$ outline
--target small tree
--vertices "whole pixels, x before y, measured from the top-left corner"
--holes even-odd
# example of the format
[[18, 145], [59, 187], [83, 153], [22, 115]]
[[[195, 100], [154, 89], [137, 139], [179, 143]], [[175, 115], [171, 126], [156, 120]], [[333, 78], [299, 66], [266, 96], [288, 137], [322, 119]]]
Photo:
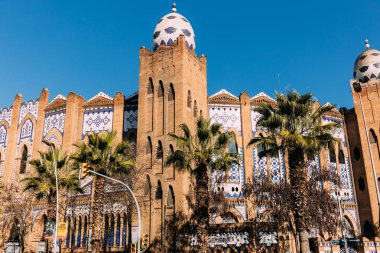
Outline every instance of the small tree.
[[33, 224], [32, 216], [32, 212], [34, 208], [35, 199], [33, 194], [29, 192], [25, 192], [16, 185], [13, 184], [8, 187], [4, 187], [2, 192], [0, 196], [0, 200], [3, 204], [1, 208], [2, 217], [0, 225], [2, 229], [2, 247], [0, 248], [5, 248], [5, 245], [8, 241], [13, 242], [19, 242], [20, 252], [22, 253], [25, 251], [26, 237], [31, 232]]
[[[297, 230], [294, 213], [291, 193], [292, 188], [289, 182], [283, 181], [277, 183], [273, 182], [271, 177], [266, 175], [262, 175], [255, 178], [255, 183], [250, 182], [246, 184], [246, 192], [247, 196], [252, 202], [256, 209], [254, 219], [249, 223], [253, 242], [259, 247], [258, 243], [262, 234], [272, 234], [276, 235], [279, 249], [282, 251], [288, 250], [289, 244], [286, 243], [286, 236], [290, 234], [296, 238]], [[336, 172], [326, 169], [321, 169], [313, 168], [307, 177], [306, 186], [306, 194], [308, 201], [308, 207], [305, 211], [305, 223], [308, 224], [308, 230], [313, 231], [319, 235], [329, 237], [336, 235], [338, 226], [342, 225], [339, 216], [339, 210], [337, 202], [333, 197], [334, 189], [340, 188], [340, 181]]]
[[308, 232], [309, 228], [307, 213], [309, 198], [307, 186], [307, 168], [306, 155], [317, 155], [322, 149], [334, 149], [335, 144], [340, 141], [333, 137], [332, 133], [341, 126], [340, 124], [333, 122], [322, 124], [322, 119], [324, 115], [334, 109], [333, 105], [327, 104], [319, 106], [313, 95], [309, 93], [302, 95], [293, 90], [285, 94], [276, 94], [276, 104], [264, 103], [253, 109], [261, 115], [256, 125], [267, 131], [267, 136], [261, 136], [251, 139], [248, 146], [262, 146], [266, 149], [258, 155], [263, 156], [269, 154], [274, 155], [281, 151], [285, 154], [289, 176], [290, 193], [295, 226], [297, 234], [299, 235], [300, 249], [302, 253], [309, 253], [309, 248]]

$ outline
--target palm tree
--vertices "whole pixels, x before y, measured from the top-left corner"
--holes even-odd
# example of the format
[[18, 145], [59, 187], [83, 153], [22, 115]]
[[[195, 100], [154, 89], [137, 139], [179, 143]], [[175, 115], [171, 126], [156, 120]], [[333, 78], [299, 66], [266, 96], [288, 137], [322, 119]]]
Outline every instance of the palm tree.
[[221, 124], [211, 124], [210, 120], [199, 117], [196, 122], [195, 134], [192, 134], [188, 125], [184, 124], [178, 125], [181, 132], [181, 136], [174, 133], [168, 133], [176, 142], [178, 149], [168, 155], [165, 162], [165, 166], [172, 165], [177, 169], [181, 171], [190, 171], [191, 176], [195, 178], [195, 194], [194, 212], [193, 216], [197, 227], [198, 242], [199, 252], [207, 252], [209, 248], [209, 240], [207, 232], [210, 217], [209, 210], [210, 197], [209, 174], [211, 169], [226, 170], [233, 164], [238, 162], [238, 153], [228, 153], [228, 148], [233, 138], [233, 132], [222, 132], [222, 128]]
[[47, 212], [47, 217], [48, 221], [55, 221], [56, 215], [56, 189], [55, 166], [56, 166], [58, 177], [58, 189], [67, 190], [73, 192], [81, 191], [79, 184], [78, 173], [69, 166], [68, 161], [68, 157], [65, 153], [58, 149], [55, 149], [53, 154], [52, 150], [45, 152], [39, 152], [40, 158], [29, 162], [36, 172], [35, 176], [27, 177], [21, 181], [25, 183], [24, 187], [24, 191], [31, 190], [35, 193], [37, 200], [46, 199], [48, 205]]
[[[91, 170], [110, 177], [122, 175], [128, 175], [135, 166], [134, 160], [130, 155], [130, 145], [126, 142], [115, 144], [116, 131], [111, 133], [89, 134], [87, 136], [87, 140], [75, 145], [77, 150], [71, 157], [78, 169], [82, 163], [86, 163], [90, 166]], [[93, 177], [94, 201], [91, 209], [92, 225], [93, 234], [92, 239], [93, 250], [97, 250], [94, 252], [99, 252], [103, 246], [101, 242], [102, 238], [103, 210], [105, 199], [105, 178], [95, 175]]]
[[289, 174], [289, 182], [291, 186], [291, 197], [293, 201], [293, 213], [295, 218], [296, 230], [299, 235], [300, 245], [300, 249], [302, 253], [309, 253], [308, 228], [306, 222], [305, 211], [307, 207], [308, 199], [306, 188], [307, 176], [307, 165], [306, 156], [316, 154], [323, 149], [334, 149], [334, 146], [339, 140], [333, 137], [332, 132], [341, 126], [337, 123], [333, 122], [322, 125], [322, 119], [325, 114], [334, 109], [334, 105], [327, 104], [320, 106], [310, 93], [302, 95], [293, 90], [286, 94], [276, 94], [277, 103], [273, 105], [266, 102], [253, 109], [261, 115], [257, 123], [257, 125], [267, 132], [267, 136], [261, 136], [251, 139], [248, 146], [262, 146], [266, 149], [258, 155], [263, 156], [277, 154], [280, 149], [286, 155]]

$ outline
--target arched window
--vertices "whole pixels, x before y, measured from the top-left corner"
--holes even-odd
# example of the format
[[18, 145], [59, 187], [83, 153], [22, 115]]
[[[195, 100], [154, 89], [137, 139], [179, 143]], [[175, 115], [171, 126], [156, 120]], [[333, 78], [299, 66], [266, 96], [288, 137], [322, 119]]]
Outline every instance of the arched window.
[[329, 153], [330, 163], [336, 163], [336, 158], [335, 149], [334, 151], [331, 147], [329, 150]]
[[203, 112], [204, 111], [200, 110], [200, 117], [203, 117]]
[[82, 225], [82, 220], [80, 216], [78, 219], [78, 224], [77, 239], [77, 243], [76, 247], [80, 247], [81, 245]]
[[123, 217], [123, 221], [122, 236], [122, 246], [125, 247], [126, 245], [127, 229], [127, 216], [124, 212]]
[[19, 223], [17, 219], [14, 219], [12, 224], [10, 232], [8, 241], [11, 242], [18, 242], [20, 241], [18, 227], [19, 227]]
[[194, 103], [193, 114], [194, 117], [198, 117], [198, 111], [197, 102], [195, 99]]
[[230, 142], [228, 150], [229, 153], [237, 153], [238, 151], [238, 147], [236, 142], [236, 138], [234, 134], [233, 135]]
[[69, 248], [70, 246], [70, 241], [71, 225], [71, 219], [69, 216], [67, 219], [68, 225], [66, 237], [66, 248]]
[[174, 192], [172, 187], [170, 184], [169, 188], [167, 202], [167, 208], [171, 209], [174, 208]]
[[159, 87], [157, 95], [157, 97], [162, 97], [164, 94], [164, 88], [163, 83], [160, 79], [159, 83]]
[[74, 248], [75, 246], [75, 240], [76, 224], [76, 219], [74, 216], [73, 220], [73, 224], [71, 236], [71, 248]]
[[191, 93], [192, 92], [188, 91], [187, 103], [187, 107], [190, 108], [191, 108], [192, 100]]
[[369, 140], [371, 144], [376, 143], [377, 143], [377, 137], [373, 129], [370, 129], [369, 134]]
[[354, 156], [357, 161], [360, 160], [361, 156], [360, 149], [356, 146], [355, 145], [353, 152], [354, 152]]
[[163, 150], [162, 143], [159, 139], [158, 143], [156, 155], [156, 159], [162, 159], [163, 157]]
[[152, 137], [148, 136], [148, 139], [146, 147], [146, 154], [149, 155], [149, 162], [148, 166], [151, 168], [153, 163], [153, 150], [151, 138]]
[[149, 78], [149, 81], [147, 89], [147, 94], [150, 95], [148, 94], [153, 94], [154, 88], [153, 82], [152, 78]]
[[358, 182], [358, 186], [361, 192], [362, 190], [362, 193], [365, 189], [365, 182], [363, 178], [361, 177], [359, 177]]
[[110, 215], [110, 219], [109, 226], [109, 239], [108, 246], [113, 247], [114, 243], [114, 228], [115, 222], [114, 217], [111, 213]]
[[19, 173], [22, 174], [24, 174], [26, 169], [28, 156], [28, 150], [25, 144], [23, 147], [21, 159], [20, 164], [20, 169]]
[[118, 246], [116, 247], [120, 246], [120, 235], [121, 223], [121, 219], [120, 214], [117, 214], [116, 227], [116, 239], [115, 246]]
[[87, 233], [87, 216], [84, 216], [84, 221], [83, 230], [82, 243], [82, 247], [84, 248], [86, 247]]
[[104, 218], [104, 234], [103, 243], [103, 247], [106, 247], [107, 245], [107, 244], [109, 237], [109, 224], [108, 215], [106, 214]]
[[161, 200], [162, 198], [162, 186], [160, 180], [158, 180], [157, 185], [155, 196], [156, 201], [157, 200]]
[[375, 232], [371, 224], [368, 220], [366, 220], [363, 225], [363, 229], [362, 232], [363, 236], [367, 237], [369, 239], [373, 239], [371, 238], [375, 237]]
[[168, 101], [174, 101], [175, 99], [175, 93], [173, 84], [171, 83], [170, 85], [168, 97]]
[[345, 164], [345, 157], [344, 153], [342, 149], [339, 149], [338, 156], [339, 164]]

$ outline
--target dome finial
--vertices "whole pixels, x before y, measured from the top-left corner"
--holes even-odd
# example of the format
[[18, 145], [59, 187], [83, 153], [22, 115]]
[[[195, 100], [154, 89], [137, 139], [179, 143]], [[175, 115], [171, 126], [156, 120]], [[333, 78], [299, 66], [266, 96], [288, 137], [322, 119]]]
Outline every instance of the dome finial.
[[177, 12], [176, 4], [174, 1], [172, 4], [172, 12]]
[[368, 39], [366, 39], [365, 42], [365, 46], [367, 50], [370, 49], [370, 45]]

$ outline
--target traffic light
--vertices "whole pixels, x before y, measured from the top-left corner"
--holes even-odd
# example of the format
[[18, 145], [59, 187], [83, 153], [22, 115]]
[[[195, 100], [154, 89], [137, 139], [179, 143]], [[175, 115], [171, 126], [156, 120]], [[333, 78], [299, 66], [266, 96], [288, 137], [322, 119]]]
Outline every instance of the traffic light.
[[136, 244], [137, 243], [132, 243], [131, 246], [131, 253], [137, 253]]
[[149, 235], [147, 234], [143, 234], [142, 241], [142, 249], [144, 249], [148, 248], [149, 244]]
[[88, 163], [82, 163], [81, 168], [80, 179], [84, 179], [89, 174], [90, 166]]

